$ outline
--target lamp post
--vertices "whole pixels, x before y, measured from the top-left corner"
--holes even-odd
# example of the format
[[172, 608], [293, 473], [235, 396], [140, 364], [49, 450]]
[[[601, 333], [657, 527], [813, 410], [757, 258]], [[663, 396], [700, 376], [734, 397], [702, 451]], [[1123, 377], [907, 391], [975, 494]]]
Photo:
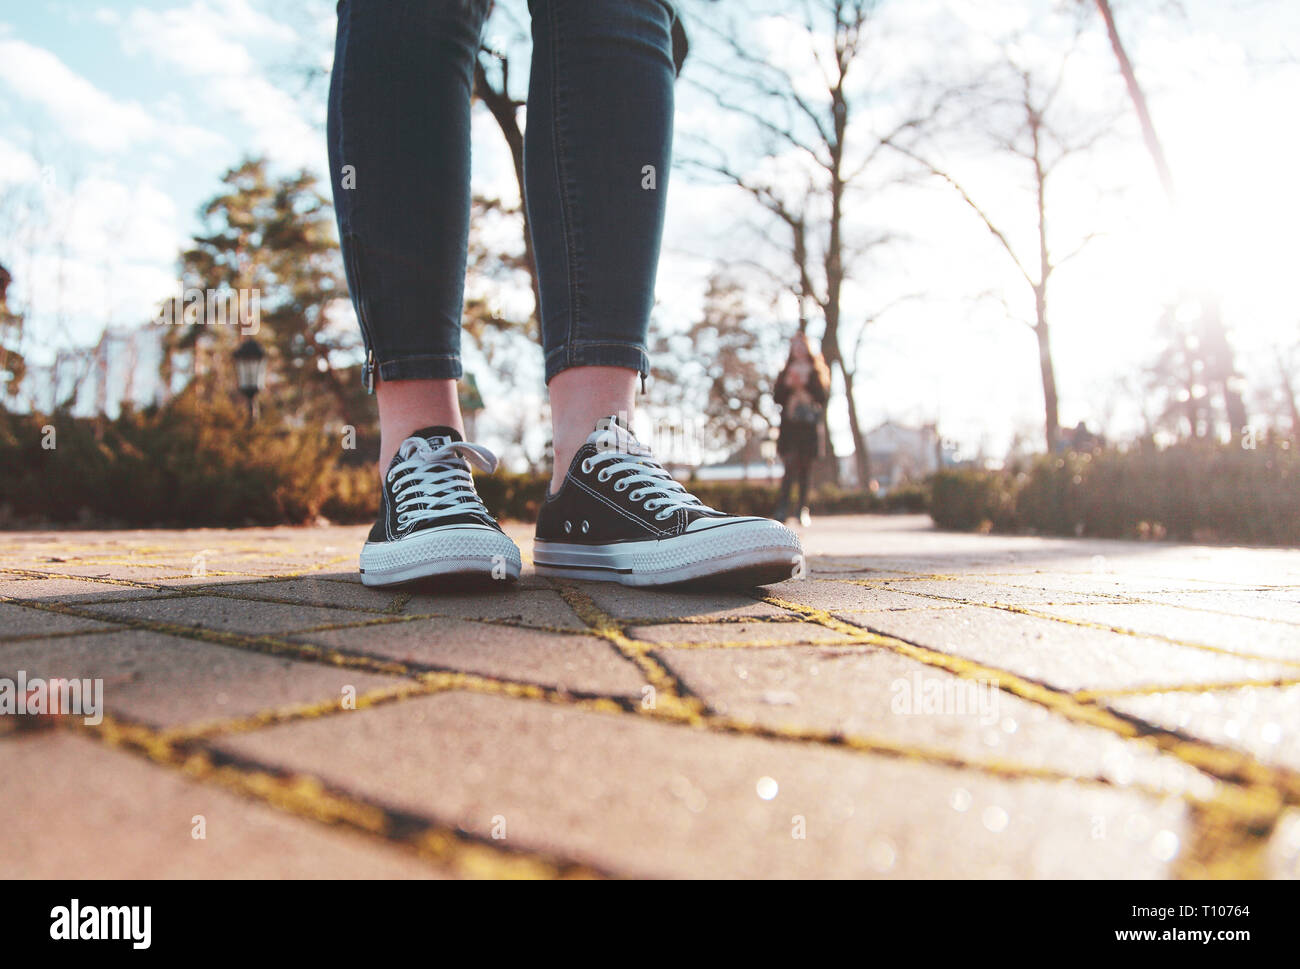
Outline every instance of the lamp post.
[[258, 417], [256, 398], [264, 384], [266, 361], [266, 353], [256, 340], [250, 337], [242, 342], [233, 354], [238, 387], [247, 400], [250, 427]]

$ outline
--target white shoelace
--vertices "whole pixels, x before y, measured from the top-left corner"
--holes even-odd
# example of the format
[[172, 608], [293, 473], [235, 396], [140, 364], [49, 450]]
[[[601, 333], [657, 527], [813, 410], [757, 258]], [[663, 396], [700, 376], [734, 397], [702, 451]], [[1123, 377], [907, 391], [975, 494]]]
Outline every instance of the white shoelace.
[[693, 495], [654, 459], [648, 456], [611, 450], [602, 452], [584, 460], [582, 469], [589, 473], [593, 468], [603, 465], [597, 475], [598, 480], [603, 481], [616, 474], [622, 474], [614, 484], [614, 491], [623, 492], [635, 484], [642, 485], [628, 494], [630, 500], [641, 503], [646, 511], [657, 511], [654, 517], [658, 520], [665, 520], [678, 509], [687, 508], [699, 511], [716, 512]]
[[490, 516], [474, 488], [470, 464], [488, 473], [495, 470], [497, 463], [495, 455], [485, 447], [473, 443], [450, 441], [436, 448], [425, 439], [414, 437], [404, 441], [399, 450], [400, 461], [390, 468], [387, 479], [390, 483], [407, 471], [396, 484], [393, 491], [398, 515], [398, 525], [403, 528], [417, 522], [470, 513]]

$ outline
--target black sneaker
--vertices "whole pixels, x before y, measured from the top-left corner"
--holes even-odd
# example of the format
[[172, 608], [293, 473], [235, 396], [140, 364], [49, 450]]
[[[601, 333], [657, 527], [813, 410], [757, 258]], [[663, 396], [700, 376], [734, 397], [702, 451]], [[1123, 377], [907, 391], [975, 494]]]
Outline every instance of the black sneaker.
[[497, 465], [496, 457], [484, 447], [463, 441], [459, 433], [451, 427], [435, 426], [418, 431], [402, 442], [385, 476], [379, 516], [360, 554], [360, 569], [363, 585], [372, 586], [390, 585], [431, 576], [480, 577], [514, 582], [518, 578], [521, 566], [520, 551], [489, 514], [476, 493], [469, 464], [491, 473]]
[[753, 586], [783, 581], [802, 571], [802, 548], [794, 532], [768, 518], [732, 516], [708, 507], [688, 492], [650, 454], [615, 417], [603, 418], [573, 459], [560, 490], [545, 501], [537, 524], [534, 557], [537, 574], [619, 582], [627, 585], [652, 586], [699, 580], [734, 586]]

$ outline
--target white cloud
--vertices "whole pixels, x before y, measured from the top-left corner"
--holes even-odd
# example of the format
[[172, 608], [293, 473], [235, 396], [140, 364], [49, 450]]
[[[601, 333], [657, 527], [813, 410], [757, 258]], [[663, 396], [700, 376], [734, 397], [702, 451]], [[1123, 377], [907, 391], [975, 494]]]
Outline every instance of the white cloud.
[[298, 37], [293, 29], [255, 9], [247, 0], [196, 0], [188, 6], [159, 11], [136, 7], [120, 21], [119, 34], [124, 51], [131, 55], [147, 54], [183, 75], [200, 82], [200, 97], [210, 108], [233, 117], [251, 132], [249, 149], [269, 154], [275, 162], [288, 165], [317, 165], [324, 157], [324, 137], [305, 120], [303, 106], [266, 76], [267, 59], [256, 55], [258, 48], [286, 51]]
[[66, 66], [58, 57], [46, 50], [16, 39], [0, 39], [0, 80], [22, 99], [40, 108], [68, 136], [100, 151], [123, 152], [139, 142], [161, 136], [160, 122], [138, 103], [118, 101]]

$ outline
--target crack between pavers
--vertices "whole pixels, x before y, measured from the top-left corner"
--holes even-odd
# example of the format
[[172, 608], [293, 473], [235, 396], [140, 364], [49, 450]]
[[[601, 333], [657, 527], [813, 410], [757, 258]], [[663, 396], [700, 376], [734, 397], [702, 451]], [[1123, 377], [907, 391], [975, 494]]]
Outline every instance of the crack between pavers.
[[513, 848], [430, 817], [408, 812], [356, 795], [313, 775], [295, 772], [217, 750], [200, 741], [173, 742], [145, 725], [106, 716], [98, 727], [70, 726], [74, 732], [90, 736], [104, 744], [175, 769], [192, 780], [215, 785], [299, 818], [360, 833], [471, 878], [610, 878], [609, 873], [576, 860], [525, 848]]
[[[1041, 705], [1073, 721], [1101, 727], [1126, 740], [1140, 740], [1155, 744], [1155, 748], [1222, 782], [1218, 794], [1208, 802], [1183, 797], [1184, 803], [1202, 805], [1202, 809], [1191, 814], [1196, 855], [1175, 866], [1175, 876], [1182, 878], [1207, 877], [1208, 873], [1255, 871], [1263, 864], [1263, 846], [1247, 851], [1240, 847], [1259, 837], [1266, 843], [1285, 807], [1300, 804], [1300, 774], [1287, 768], [1265, 765], [1243, 752], [1223, 748], [1098, 704], [1082, 702], [1072, 695], [1020, 676], [872, 630], [864, 630], [889, 649], [930, 666], [940, 668], [964, 678], [993, 683], [996, 687]], [[759, 600], [807, 615], [833, 629], [856, 628], [826, 612], [773, 596], [762, 596]], [[1226, 826], [1234, 835], [1225, 840], [1222, 857], [1212, 847], [1220, 829]], [[1197, 827], [1211, 817], [1217, 826], [1212, 832]]]
[[[951, 602], [963, 606], [984, 608], [1051, 621], [1079, 628], [1113, 633], [1130, 637], [1158, 641], [1177, 646], [1199, 650], [1223, 656], [1300, 667], [1300, 660], [1243, 652], [1154, 633], [1145, 632], [1104, 623], [1059, 616], [1012, 603], [984, 602], [959, 597], [897, 589], [900, 594], [942, 602]], [[1258, 621], [1250, 617], [1236, 617]]]

